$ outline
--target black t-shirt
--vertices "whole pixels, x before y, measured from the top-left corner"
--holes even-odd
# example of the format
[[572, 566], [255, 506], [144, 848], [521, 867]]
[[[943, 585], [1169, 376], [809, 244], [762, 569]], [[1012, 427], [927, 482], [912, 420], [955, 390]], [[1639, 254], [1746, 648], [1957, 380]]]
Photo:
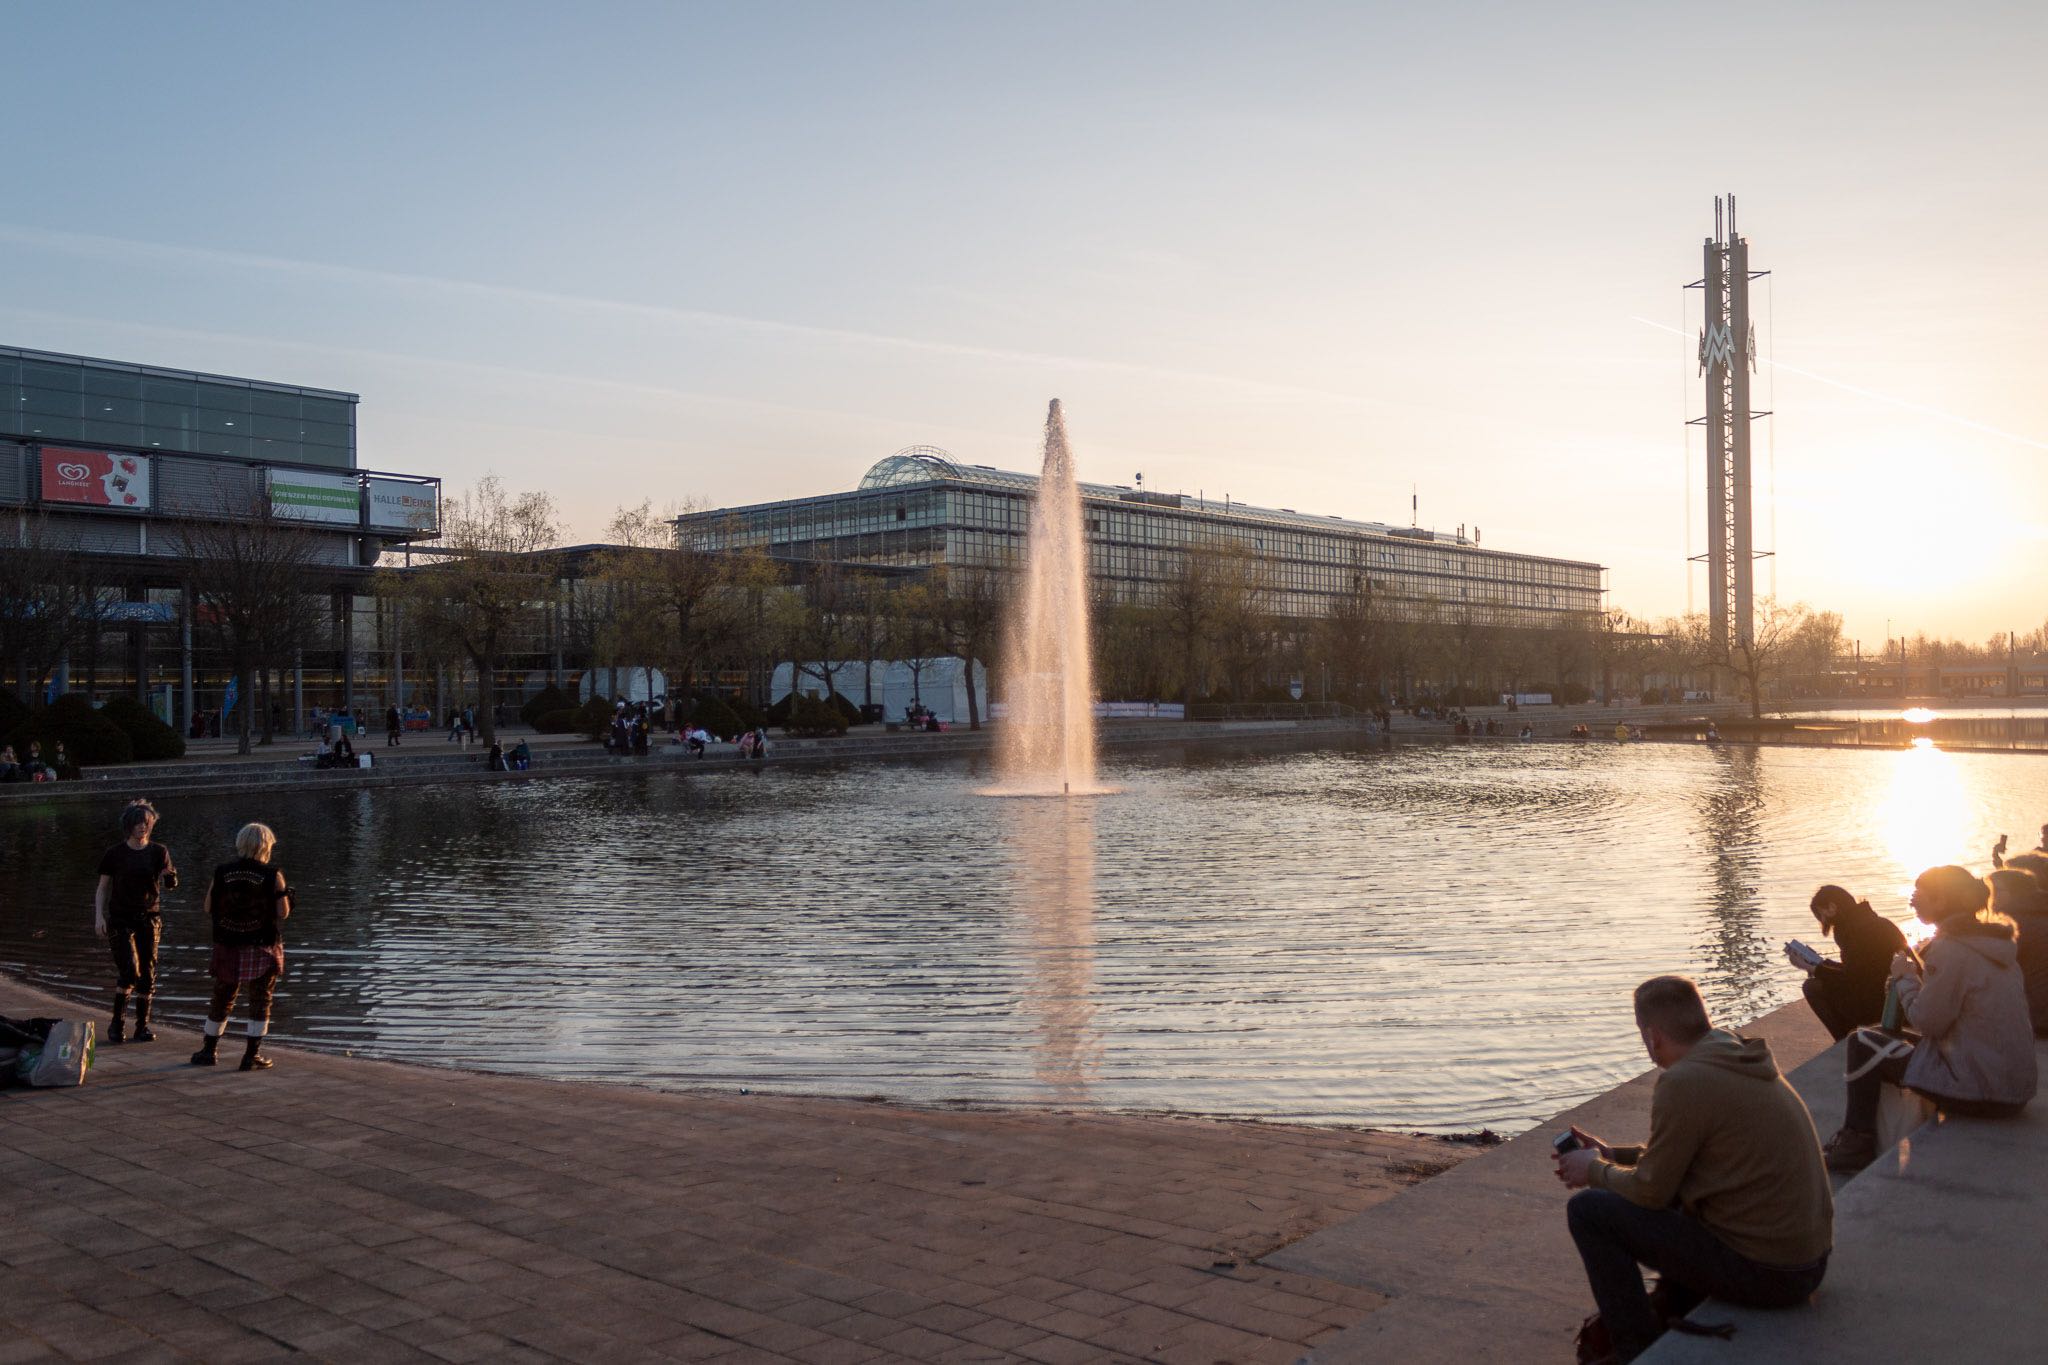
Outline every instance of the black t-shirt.
[[279, 906], [289, 898], [280, 869], [252, 858], [239, 858], [215, 868], [210, 894], [210, 909], [214, 943], [233, 946], [263, 946], [281, 942]]
[[111, 879], [108, 908], [111, 913], [121, 915], [154, 915], [159, 913], [160, 890], [164, 887], [176, 888], [179, 880], [169, 852], [162, 844], [150, 843], [137, 850], [124, 841], [110, 849], [100, 861], [98, 873]]

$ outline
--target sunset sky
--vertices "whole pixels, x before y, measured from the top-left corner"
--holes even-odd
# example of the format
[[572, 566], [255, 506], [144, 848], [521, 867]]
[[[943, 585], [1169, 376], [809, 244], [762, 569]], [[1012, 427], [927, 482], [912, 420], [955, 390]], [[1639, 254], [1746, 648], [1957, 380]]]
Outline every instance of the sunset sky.
[[1666, 5], [1062, 4], [485, 4], [19, 6], [8, 13], [10, 143], [0, 220], [0, 342], [358, 391], [364, 466], [553, 491], [576, 539], [595, 539], [620, 502], [752, 502], [845, 489], [879, 456], [928, 441], [972, 462], [1026, 469], [1048, 397], [1064, 399], [1083, 477], [1405, 524], [1414, 486], [1425, 526], [1482, 528], [1485, 544], [1610, 564], [1613, 604], [1647, 616], [1686, 609], [1686, 549], [1703, 550], [1701, 443], [1682, 434], [1703, 405], [1693, 359], [1700, 249], [1716, 193], [1734, 190], [1758, 269], [1759, 404], [1780, 414], [1757, 430], [1759, 589], [1841, 610], [1868, 652], [1892, 629], [1981, 637], [2048, 618], [2048, 276], [2044, 9], [2037, 5]]

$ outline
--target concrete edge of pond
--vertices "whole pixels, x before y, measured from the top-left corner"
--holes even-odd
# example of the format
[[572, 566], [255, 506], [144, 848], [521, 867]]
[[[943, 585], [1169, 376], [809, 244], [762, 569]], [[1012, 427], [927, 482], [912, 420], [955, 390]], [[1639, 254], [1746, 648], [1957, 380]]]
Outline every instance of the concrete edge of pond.
[[[636, 775], [651, 772], [711, 773], [839, 763], [892, 762], [983, 755], [993, 750], [994, 730], [933, 735], [776, 740], [767, 759], [742, 759], [736, 753], [690, 758], [673, 745], [631, 757], [616, 757], [601, 751], [562, 747], [537, 752], [534, 768], [518, 772], [488, 772], [480, 755], [393, 759], [368, 769], [314, 771], [293, 759], [204, 764], [179, 762], [101, 767], [72, 782], [0, 786], [0, 810], [7, 806], [101, 801], [140, 792], [153, 796], [251, 792], [347, 790], [447, 782], [544, 781], [551, 778]], [[1364, 737], [1371, 732], [1355, 721], [1243, 721], [1239, 722], [1154, 722], [1158, 728], [1105, 730], [1100, 743], [1107, 749], [1273, 743], [1303, 738]]]
[[[1639, 1141], [1647, 1135], [1650, 1097], [1657, 1073], [1649, 1069], [1387, 1203], [1311, 1235], [1262, 1260], [1278, 1268], [1325, 1276], [1387, 1295], [1390, 1303], [1363, 1322], [1318, 1345], [1311, 1359], [1319, 1365], [1402, 1359], [1447, 1359], [1510, 1362], [1567, 1358], [1575, 1326], [1593, 1310], [1581, 1263], [1564, 1224], [1565, 1196], [1554, 1178], [1550, 1142], [1573, 1124], [1615, 1142]], [[1832, 1041], [1801, 999], [1738, 1027], [1743, 1034], [1768, 1040], [1780, 1067], [1807, 1101], [1822, 1139], [1839, 1124], [1842, 1104], [1840, 1061], [1831, 1054]], [[1625, 1000], [1616, 1024], [1626, 1028]]]

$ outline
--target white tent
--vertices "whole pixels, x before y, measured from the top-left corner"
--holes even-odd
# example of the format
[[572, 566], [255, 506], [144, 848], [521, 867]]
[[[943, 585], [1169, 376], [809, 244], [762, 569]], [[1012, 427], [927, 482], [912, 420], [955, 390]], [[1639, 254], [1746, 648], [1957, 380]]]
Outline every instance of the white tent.
[[[914, 702], [919, 701], [946, 723], [967, 724], [966, 668], [957, 657], [942, 657], [922, 661], [916, 670], [908, 662], [875, 660], [871, 665], [873, 700], [884, 707], [886, 720], [900, 721]], [[832, 683], [838, 692], [857, 706], [867, 701], [868, 673], [860, 661], [846, 661], [835, 666]], [[826, 693], [822, 665], [805, 665], [797, 690], [821, 697]], [[770, 688], [770, 702], [779, 701], [791, 692], [792, 665], [784, 662], [775, 669]], [[986, 669], [977, 662], [974, 672], [977, 705], [983, 720], [989, 718]]]

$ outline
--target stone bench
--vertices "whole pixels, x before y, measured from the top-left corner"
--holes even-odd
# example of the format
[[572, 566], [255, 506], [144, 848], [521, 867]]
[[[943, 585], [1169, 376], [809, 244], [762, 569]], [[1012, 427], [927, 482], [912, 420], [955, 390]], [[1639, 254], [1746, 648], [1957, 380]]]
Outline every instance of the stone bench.
[[[1735, 1324], [1732, 1341], [1668, 1334], [1639, 1359], [1657, 1365], [1728, 1365], [1772, 1362], [2025, 1359], [2048, 1351], [2048, 1297], [2039, 1292], [2048, 1252], [2048, 1096], [2013, 1119], [1939, 1118], [1913, 1131], [1837, 1191], [1834, 1250], [1825, 1282], [1808, 1308], [1767, 1312], [1708, 1302], [1691, 1315], [1699, 1322]], [[1833, 1105], [1821, 1132], [1824, 1138], [1838, 1124], [1842, 1106], [1841, 1045], [1799, 1071], [1832, 1061]], [[1821, 1124], [1822, 1078], [1793, 1076]], [[2048, 1041], [2035, 1046], [2044, 1077], [2048, 1075]]]

